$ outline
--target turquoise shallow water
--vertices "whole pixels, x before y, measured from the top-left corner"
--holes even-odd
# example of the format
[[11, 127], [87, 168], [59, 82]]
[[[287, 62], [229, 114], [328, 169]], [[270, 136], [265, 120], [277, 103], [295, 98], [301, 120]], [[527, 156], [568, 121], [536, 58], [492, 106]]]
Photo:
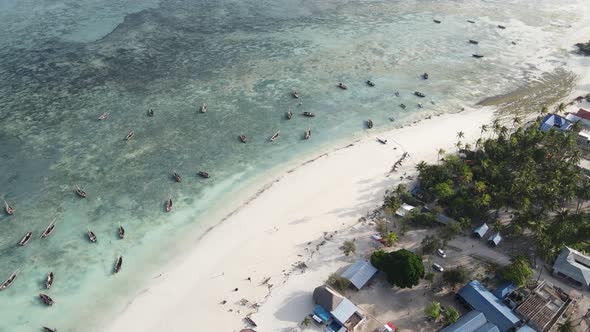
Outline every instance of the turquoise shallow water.
[[[141, 291], [141, 281], [151, 277], [155, 267], [176, 253], [170, 242], [177, 234], [198, 231], [203, 213], [232, 199], [232, 194], [248, 179], [286, 161], [334, 141], [364, 131], [363, 121], [370, 117], [381, 129], [420, 115], [457, 110], [489, 96], [510, 91], [545, 70], [560, 66], [568, 54], [556, 48], [568, 25], [579, 19], [575, 5], [564, 6], [559, 0], [475, 1], [262, 1], [64, 1], [44, 2], [0, 0], [0, 199], [7, 199], [16, 209], [14, 217], [0, 216], [0, 280], [16, 270], [22, 271], [13, 286], [0, 293], [0, 331], [33, 331], [42, 325], [57, 326], [62, 331], [102, 330], [99, 313], [119, 305], [127, 296]], [[57, 301], [53, 308], [45, 308], [37, 298], [48, 270], [56, 273], [56, 282], [47, 293]], [[57, 218], [57, 228], [50, 238], [41, 240], [37, 238], [52, 218]], [[122, 274], [110, 276], [117, 255], [126, 255]], [[34, 231], [34, 239], [25, 248], [15, 245], [27, 231]], [[165, 215], [162, 204], [169, 195], [175, 199], [174, 213]], [[78, 199], [72, 191], [78, 183], [90, 194], [87, 199]], [[90, 227], [100, 239], [92, 245], [84, 237]], [[128, 238], [118, 241], [117, 228], [120, 223], [127, 229]], [[184, 176], [182, 184], [174, 183], [170, 175], [174, 169]], [[207, 180], [196, 177], [197, 170], [206, 169], [214, 176]], [[300, 90], [302, 106], [289, 95], [293, 88]], [[249, 144], [240, 144], [236, 137], [243, 132], [250, 138]], [[313, 128], [312, 140], [301, 140], [306, 128]], [[275, 143], [267, 140], [279, 128], [283, 134]], [[350, 90], [342, 91], [334, 86], [339, 80], [347, 83]], [[210, 111], [201, 115], [196, 109], [205, 101]], [[304, 110], [316, 113], [316, 118], [304, 118], [298, 114]], [[131, 129], [137, 132], [134, 141], [122, 140]], [[416, 89], [428, 95], [423, 101], [411, 94]], [[107, 121], [95, 120], [102, 112], [111, 112]], [[296, 114], [292, 120], [285, 120], [285, 112], [290, 109]], [[426, 70], [431, 76], [426, 82], [418, 76]], [[372, 89], [363, 82], [371, 78], [377, 85]], [[155, 117], [146, 117], [147, 108], [155, 109]], [[485, 54], [484, 59], [472, 59], [471, 53]], [[480, 40], [480, 45], [469, 45], [468, 39]], [[509, 26], [505, 31], [496, 28], [497, 23]], [[444, 21], [434, 25], [432, 17]], [[420, 100], [425, 108], [415, 107]]]

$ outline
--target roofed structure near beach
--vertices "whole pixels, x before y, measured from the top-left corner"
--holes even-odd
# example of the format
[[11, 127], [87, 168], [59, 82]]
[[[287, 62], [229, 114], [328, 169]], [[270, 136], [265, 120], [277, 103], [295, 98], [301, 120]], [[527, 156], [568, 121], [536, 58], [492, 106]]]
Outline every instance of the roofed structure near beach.
[[487, 231], [488, 231], [489, 227], [486, 223], [485, 223], [475, 228], [473, 232], [474, 236], [481, 238], [483, 238]]
[[544, 132], [549, 131], [547, 130], [554, 129], [560, 131], [566, 131], [570, 129], [572, 125], [572, 123], [564, 118], [558, 115], [550, 113], [546, 115], [541, 123], [540, 130]]
[[349, 280], [354, 286], [356, 288], [360, 290], [378, 271], [368, 260], [363, 259], [359, 259], [348, 268], [341, 276]]
[[490, 236], [488, 240], [488, 244], [493, 247], [497, 246], [500, 242], [502, 239], [502, 238], [499, 232], [496, 232], [496, 233]]
[[401, 217], [405, 217], [411, 210], [415, 209], [415, 207], [411, 205], [404, 203], [403, 203], [400, 208], [396, 211], [396, 215], [397, 215]]
[[322, 307], [326, 310], [329, 311], [335, 322], [346, 328], [348, 331], [352, 331], [365, 320], [365, 316], [361, 314], [359, 309], [349, 300], [334, 290], [327, 286], [323, 285], [315, 289], [313, 293], [313, 298], [314, 302]]
[[576, 113], [568, 113], [566, 116], [566, 120], [567, 120], [573, 123], [577, 122], [581, 122], [582, 126], [590, 127], [590, 112], [584, 109], [580, 108]]
[[581, 286], [590, 287], [590, 257], [585, 255], [578, 251], [570, 248], [566, 246], [562, 251], [556, 260], [553, 266], [553, 273], [566, 278]]

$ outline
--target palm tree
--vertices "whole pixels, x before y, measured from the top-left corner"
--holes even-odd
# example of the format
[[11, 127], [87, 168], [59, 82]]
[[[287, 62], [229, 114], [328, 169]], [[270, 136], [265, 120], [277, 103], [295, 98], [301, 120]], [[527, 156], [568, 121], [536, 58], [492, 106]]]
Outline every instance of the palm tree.
[[540, 115], [542, 116], [545, 116], [548, 112], [548, 108], [545, 106], [544, 105], [540, 111]]
[[461, 151], [462, 144], [459, 140], [455, 145], [459, 151], [460, 149]]
[[442, 159], [441, 158], [441, 156], [442, 156], [447, 152], [442, 148], [440, 148], [437, 152], [438, 156], [438, 160]]
[[513, 119], [513, 125], [512, 132], [516, 126], [519, 125], [520, 125], [521, 121], [520, 117], [516, 116]]
[[419, 162], [416, 166], [416, 169], [418, 172], [422, 172], [427, 167], [427, 163], [424, 161]]
[[483, 136], [483, 133], [486, 132], [487, 132], [488, 128], [489, 127], [485, 124], [482, 124], [480, 128], [480, 138], [484, 137]]
[[500, 128], [502, 127], [499, 119], [497, 117], [493, 122], [493, 131], [496, 135], [500, 132]]
[[465, 150], [470, 150], [471, 148], [471, 144], [467, 143], [464, 145]]
[[459, 131], [457, 134], [457, 136], [459, 140], [463, 138], [464, 138], [464, 133], [463, 131]]
[[566, 322], [560, 323], [558, 325], [558, 332], [573, 332], [575, 331], [573, 323], [573, 322], [569, 317], [564, 321]]
[[578, 201], [576, 209], [576, 214], [579, 214], [579, 211], [584, 201], [586, 201], [590, 200], [590, 181], [584, 181], [584, 182], [581, 187], [578, 188], [577, 197], [578, 197]]
[[557, 106], [556, 110], [561, 113], [562, 112], [566, 109], [566, 106], [563, 102], [561, 103]]
[[482, 138], [480, 138], [482, 137], [478, 138], [475, 144], [476, 149], [480, 149], [479, 148], [482, 144]]

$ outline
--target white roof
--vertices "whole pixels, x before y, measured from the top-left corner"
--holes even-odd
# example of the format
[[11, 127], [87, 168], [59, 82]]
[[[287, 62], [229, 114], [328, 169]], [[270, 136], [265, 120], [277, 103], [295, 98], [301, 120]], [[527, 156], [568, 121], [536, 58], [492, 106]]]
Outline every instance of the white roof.
[[582, 254], [582, 253], [566, 246], [562, 251], [554, 263], [553, 270], [556, 272], [560, 272], [577, 281], [587, 286], [590, 286], [590, 257]]
[[344, 298], [333, 311], [331, 311], [332, 316], [341, 324], [344, 325], [349, 318], [354, 315], [354, 313], [359, 311], [357, 307], [348, 299]]
[[396, 215], [403, 217], [412, 210], [416, 208], [415, 207], [405, 203], [402, 203], [401, 207], [396, 211]]
[[378, 270], [367, 260], [359, 259], [348, 268], [341, 276], [349, 280], [357, 289], [361, 289]]

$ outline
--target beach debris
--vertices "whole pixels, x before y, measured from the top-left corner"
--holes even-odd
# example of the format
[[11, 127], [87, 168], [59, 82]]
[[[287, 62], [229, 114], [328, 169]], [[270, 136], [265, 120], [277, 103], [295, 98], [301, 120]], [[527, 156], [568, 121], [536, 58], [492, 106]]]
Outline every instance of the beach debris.
[[244, 306], [248, 304], [249, 302], [247, 299], [243, 298], [239, 301], [240, 306], [241, 305]]
[[377, 141], [383, 144], [387, 144], [387, 140], [385, 139], [377, 138]]
[[424, 72], [422, 76], [423, 78], [423, 79], [427, 80], [429, 77], [429, 75], [426, 71], [425, 74]]
[[224, 305], [228, 302], [226, 300], [222, 300], [220, 303], [222, 305]]
[[403, 109], [406, 109], [406, 105], [402, 103], [403, 104], [398, 105]]
[[269, 278], [264, 279], [260, 285], [264, 285], [268, 283], [271, 279], [271, 277], [267, 277]]
[[417, 106], [419, 108], [423, 108], [423, 107], [422, 103], [418, 103]]
[[236, 292], [240, 289], [236, 288], [232, 291]]
[[398, 96], [400, 95], [398, 91], [395, 91], [394, 94], [396, 97], [400, 97]]

